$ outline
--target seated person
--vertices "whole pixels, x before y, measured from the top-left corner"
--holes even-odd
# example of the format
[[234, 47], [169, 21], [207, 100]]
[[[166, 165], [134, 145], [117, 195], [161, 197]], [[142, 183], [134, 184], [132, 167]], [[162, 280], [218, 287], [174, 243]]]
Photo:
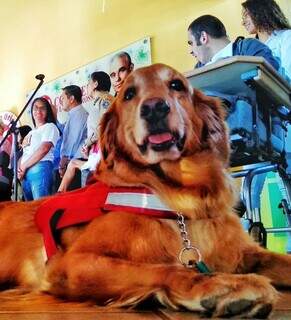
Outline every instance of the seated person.
[[242, 3], [243, 12], [242, 10], [242, 23], [248, 33], [252, 35], [256, 35], [257, 38], [271, 49], [274, 56], [280, 64], [279, 72], [287, 81], [291, 82], [291, 57], [290, 53], [291, 49], [291, 26], [287, 18], [277, 3], [273, 0], [247, 0]]
[[213, 63], [221, 59], [237, 55], [244, 56], [259, 56], [264, 58], [268, 62], [278, 71], [279, 66], [270, 49], [258, 40], [250, 38], [244, 39], [240, 37], [233, 42], [230, 41], [227, 35], [226, 30], [222, 22], [216, 17], [209, 15], [204, 15], [194, 20], [188, 27], [188, 43], [190, 47], [190, 54], [197, 58], [198, 62], [194, 68], [198, 68], [208, 64]]
[[[279, 6], [274, 0], [247, 0], [241, 4], [243, 8], [242, 15], [242, 23], [246, 30], [250, 34], [255, 34], [257, 38], [271, 49], [274, 56], [280, 64], [279, 70], [278, 70], [282, 77], [291, 84], [291, 25]], [[287, 173], [291, 176], [291, 127], [289, 123], [286, 124], [288, 130], [286, 142], [287, 162]], [[289, 114], [290, 119], [290, 112], [286, 108], [282, 108], [281, 112]]]
[[[88, 160], [72, 159], [69, 163], [58, 190], [58, 192], [64, 192], [68, 190], [69, 186], [73, 179], [77, 170], [87, 169], [91, 171], [95, 169], [99, 159], [98, 147], [97, 143], [98, 139], [98, 125], [102, 116], [110, 105], [113, 99], [109, 92], [111, 85], [110, 78], [107, 73], [100, 71], [91, 74], [91, 76], [87, 86], [88, 94], [93, 100], [93, 102], [88, 109], [89, 113], [87, 120], [87, 138], [82, 148], [83, 157], [88, 157]], [[85, 181], [82, 181], [82, 185], [85, 186]]]
[[[219, 19], [210, 15], [204, 15], [194, 20], [188, 27], [188, 43], [190, 47], [190, 54], [197, 58], [198, 62], [195, 67], [198, 68], [215, 62], [221, 59], [237, 55], [244, 56], [258, 56], [262, 57], [278, 71], [279, 65], [274, 57], [270, 48], [256, 39], [249, 38], [245, 39], [238, 37], [235, 42], [231, 42], [227, 35], [225, 27]], [[259, 195], [262, 191], [264, 180], [254, 181], [253, 185]], [[255, 195], [252, 199], [253, 208], [260, 209], [260, 204]], [[230, 104], [238, 103], [239, 97], [234, 96], [229, 99]], [[221, 98], [226, 98], [223, 94]], [[230, 117], [226, 121], [231, 121]], [[220, 96], [216, 92], [215, 95]]]

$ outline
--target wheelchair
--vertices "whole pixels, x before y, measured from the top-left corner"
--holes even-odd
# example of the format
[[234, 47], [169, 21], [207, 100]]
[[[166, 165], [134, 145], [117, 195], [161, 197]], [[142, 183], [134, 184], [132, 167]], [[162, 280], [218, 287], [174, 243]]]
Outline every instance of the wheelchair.
[[[262, 92], [256, 87], [257, 83], [253, 81], [253, 75], [245, 74], [241, 76], [249, 88], [253, 89], [253, 96], [244, 99], [238, 98], [236, 102], [229, 108], [228, 115], [226, 120], [229, 127], [231, 144], [231, 164], [233, 177], [244, 177], [242, 190], [242, 194], [246, 208], [245, 218], [249, 221], [249, 232], [253, 238], [263, 246], [266, 246], [267, 238], [267, 233], [287, 232], [291, 232], [291, 176], [285, 171], [288, 166], [285, 141], [287, 133], [287, 124], [291, 121], [290, 111], [286, 108], [274, 102], [271, 97]], [[280, 205], [286, 217], [286, 227], [278, 228], [265, 228], [261, 220], [260, 212], [253, 208], [251, 193], [253, 180], [256, 175], [269, 172], [274, 171], [278, 173], [283, 183], [285, 191]], [[237, 170], [233, 168], [244, 166], [244, 170]]]
[[[286, 129], [286, 124], [290, 122], [291, 100], [291, 87], [262, 57], [246, 56], [232, 56], [190, 71], [185, 73], [192, 86], [203, 91], [207, 95], [218, 97], [226, 101], [226, 108], [228, 112], [227, 122], [229, 127], [232, 151], [231, 158], [231, 169], [233, 177], [244, 177], [243, 190], [243, 198], [246, 205], [246, 217], [249, 222], [248, 230], [258, 242], [265, 246], [267, 233], [278, 232], [290, 232], [291, 228], [288, 222], [286, 228], [265, 228], [261, 221], [260, 214], [254, 210], [251, 197], [253, 179], [259, 174], [274, 171], [278, 173], [284, 185], [284, 198], [281, 205], [289, 221], [291, 221], [290, 208], [291, 188], [290, 179], [290, 162], [288, 166], [287, 156], [285, 143]], [[288, 160], [291, 158], [289, 149]], [[243, 166], [243, 170], [239, 169]]]

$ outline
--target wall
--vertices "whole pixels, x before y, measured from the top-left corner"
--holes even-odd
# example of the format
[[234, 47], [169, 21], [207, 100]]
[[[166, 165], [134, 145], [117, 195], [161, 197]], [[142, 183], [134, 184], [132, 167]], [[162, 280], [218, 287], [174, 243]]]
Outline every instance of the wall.
[[[1, 45], [0, 56], [0, 110], [11, 110], [17, 113], [22, 109], [26, 92], [35, 87], [37, 82], [33, 77], [39, 73], [44, 73], [48, 81], [104, 55], [146, 36], [152, 37], [153, 62], [161, 62], [169, 64], [182, 71], [191, 69], [194, 63], [192, 58], [188, 53], [186, 29], [191, 21], [202, 14], [210, 13], [216, 15], [224, 21], [230, 35], [232, 39], [239, 35], [246, 35], [240, 20], [241, 11], [240, 0], [146, 0], [104, 0], [106, 12], [102, 12], [103, 0], [12, 0], [6, 1], [2, 0], [0, 14], [0, 41]], [[290, 0], [282, 0], [278, 2], [290, 17]]]

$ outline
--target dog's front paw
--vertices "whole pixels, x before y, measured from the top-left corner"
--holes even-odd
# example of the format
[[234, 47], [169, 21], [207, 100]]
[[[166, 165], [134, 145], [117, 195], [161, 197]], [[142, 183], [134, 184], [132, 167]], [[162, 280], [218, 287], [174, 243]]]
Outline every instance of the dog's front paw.
[[216, 317], [228, 317], [239, 316], [245, 318], [256, 318], [260, 319], [267, 318], [269, 314], [270, 314], [277, 299], [277, 292], [265, 277], [251, 274], [252, 275], [218, 275], [213, 277], [214, 283], [212, 288], [201, 298], [200, 303], [206, 313]]
[[254, 274], [242, 275], [224, 274], [200, 275], [192, 276], [186, 283], [185, 279], [180, 279], [179, 283], [175, 281], [172, 282], [172, 291], [167, 300], [163, 298], [163, 302], [176, 309], [182, 308], [203, 313], [208, 316], [221, 317], [260, 318], [258, 319], [267, 318], [270, 314], [277, 299], [277, 293], [274, 287], [270, 284], [268, 278]]

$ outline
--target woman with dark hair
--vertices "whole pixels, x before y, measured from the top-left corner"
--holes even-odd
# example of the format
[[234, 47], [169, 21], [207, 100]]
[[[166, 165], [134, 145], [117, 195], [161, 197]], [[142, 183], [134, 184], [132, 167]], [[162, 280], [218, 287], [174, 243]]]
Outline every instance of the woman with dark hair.
[[280, 65], [279, 73], [291, 83], [291, 26], [284, 14], [278, 5], [274, 0], [247, 0], [242, 3], [243, 10], [242, 15], [242, 23], [249, 34], [256, 34], [257, 38], [271, 49], [274, 56], [278, 61]]
[[110, 78], [108, 74], [102, 71], [92, 72], [87, 87], [87, 94], [93, 99], [93, 103], [90, 103], [86, 108], [89, 114], [87, 120], [87, 138], [84, 145], [85, 148], [90, 149], [91, 145], [95, 143], [98, 139], [98, 135], [97, 128], [101, 118], [105, 111], [107, 110], [113, 99], [113, 97], [109, 93], [111, 86], [111, 82]]
[[[291, 84], [291, 26], [284, 14], [278, 5], [274, 0], [247, 0], [242, 3], [243, 10], [242, 13], [242, 23], [249, 34], [255, 34], [257, 38], [268, 46], [279, 63], [279, 73]], [[277, 116], [272, 123], [272, 130], [285, 141], [286, 172], [291, 177], [291, 125], [286, 122], [287, 133], [282, 129], [281, 122], [278, 117], [278, 124], [276, 124], [277, 120]], [[262, 174], [255, 177], [252, 188], [252, 202], [255, 209], [260, 210], [260, 196], [263, 186], [266, 174]], [[278, 178], [278, 184], [283, 200], [288, 198], [283, 182]], [[291, 254], [291, 233], [288, 233], [288, 238], [286, 251]], [[282, 113], [288, 114], [289, 110], [283, 106], [278, 110]], [[286, 212], [287, 224], [291, 226], [291, 216]]]
[[[98, 127], [101, 117], [113, 101], [113, 96], [109, 94], [111, 86], [111, 81], [109, 75], [102, 71], [98, 71], [91, 74], [87, 87], [87, 95], [92, 98], [93, 102], [84, 107], [88, 111], [87, 126], [87, 138], [82, 148], [82, 152], [87, 161], [79, 159], [72, 159], [69, 163], [65, 174], [62, 179], [58, 192], [66, 192], [75, 174], [77, 169], [86, 172], [95, 170], [97, 164], [100, 159], [100, 155], [98, 151]], [[82, 185], [84, 186], [88, 175], [82, 175]]]
[[55, 124], [55, 120], [51, 105], [45, 98], [41, 97], [42, 98], [36, 98], [32, 103], [31, 111], [34, 128], [26, 136], [22, 144], [23, 150], [23, 155], [19, 161], [18, 178], [22, 180], [23, 192], [25, 200], [34, 200], [51, 194], [53, 179], [52, 173], [53, 171], [53, 149], [59, 137], [59, 132]]

